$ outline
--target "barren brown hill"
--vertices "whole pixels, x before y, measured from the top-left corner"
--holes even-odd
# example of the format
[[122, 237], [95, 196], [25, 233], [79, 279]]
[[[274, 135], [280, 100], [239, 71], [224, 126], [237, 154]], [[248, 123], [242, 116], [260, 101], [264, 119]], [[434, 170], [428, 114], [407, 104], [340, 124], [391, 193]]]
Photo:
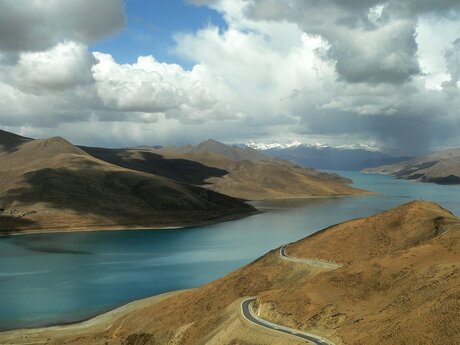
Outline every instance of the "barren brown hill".
[[[48, 344], [116, 344], [239, 345], [304, 344], [300, 340], [252, 325], [241, 317], [240, 306], [242, 296], [257, 296], [255, 311], [260, 317], [276, 323], [322, 335], [337, 344], [458, 344], [460, 340], [460, 321], [458, 317], [460, 310], [460, 220], [437, 205], [429, 202], [417, 201], [374, 216], [337, 225], [288, 246], [287, 254], [308, 258], [320, 257], [346, 262], [343, 267], [332, 271], [280, 259], [279, 250], [274, 250], [251, 264], [198, 289], [139, 302], [83, 324], [58, 328], [0, 333], [0, 342], [15, 344], [48, 340]], [[325, 242], [324, 248], [316, 248], [319, 240]]]
[[198, 185], [204, 185], [206, 180], [212, 177], [221, 177], [229, 173], [225, 170], [207, 166], [201, 163], [188, 159], [176, 158], [166, 159], [153, 148], [145, 147], [121, 149], [115, 149], [88, 147], [79, 147], [84, 151], [93, 156], [104, 161], [126, 168], [169, 178], [180, 182]]
[[180, 154], [201, 153], [213, 153], [223, 157], [234, 161], [247, 160], [254, 161], [270, 159], [260, 152], [254, 149], [247, 147], [242, 148], [235, 145], [227, 145], [213, 139], [209, 139], [202, 142], [197, 145], [179, 146], [168, 146], [161, 149], [160, 150], [168, 152]]
[[380, 167], [366, 169], [363, 171], [374, 173], [390, 174], [398, 178], [402, 178], [412, 180], [416, 180], [422, 182], [431, 182], [441, 184], [460, 184], [460, 149], [452, 149], [438, 152], [428, 155], [419, 157], [406, 161], [397, 164], [380, 166]]
[[15, 150], [15, 148], [28, 141], [32, 140], [32, 139], [20, 136], [6, 131], [0, 130], [0, 139], [1, 137], [0, 146], [0, 151], [3, 152], [10, 152]]
[[255, 209], [239, 200], [198, 187], [184, 184], [173, 180], [116, 166], [95, 158], [60, 137], [40, 140], [33, 140], [16, 136], [3, 131], [0, 135], [0, 143], [3, 148], [0, 152], [0, 226], [1, 232], [16, 232], [20, 230], [47, 230], [158, 227], [197, 224], [254, 213]]
[[[140, 148], [115, 150], [88, 148], [82, 148], [93, 156], [117, 165], [145, 172], [153, 173], [176, 180], [197, 184], [217, 192], [231, 196], [248, 200], [307, 197], [319, 197], [370, 194], [350, 186], [352, 181], [333, 174], [323, 173], [313, 169], [303, 168], [294, 165], [286, 161], [271, 159], [251, 149], [242, 149], [225, 145], [213, 140], [208, 140], [196, 146], [153, 148]], [[248, 150], [254, 151], [256, 155]]]
[[179, 153], [175, 150], [171, 150], [167, 148], [163, 148], [157, 151], [166, 158], [181, 158], [196, 161], [208, 166], [228, 171], [228, 174], [222, 177], [211, 177], [205, 181], [210, 183], [210, 189], [232, 196], [252, 200], [323, 196], [357, 195], [369, 193], [350, 186], [352, 181], [333, 174], [323, 173], [313, 169], [298, 167], [289, 162], [275, 159], [239, 160], [233, 160], [213, 152], [203, 151], [193, 151], [186, 153]]

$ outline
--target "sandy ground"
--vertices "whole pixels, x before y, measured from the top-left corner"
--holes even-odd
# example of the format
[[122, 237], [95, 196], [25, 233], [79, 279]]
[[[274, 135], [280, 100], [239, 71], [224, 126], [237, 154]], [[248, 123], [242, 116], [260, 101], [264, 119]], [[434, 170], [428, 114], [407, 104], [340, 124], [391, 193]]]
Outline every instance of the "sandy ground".
[[[131, 312], [140, 310], [147, 307], [151, 307], [173, 296], [180, 294], [188, 290], [182, 290], [163, 294], [153, 297], [133, 302], [109, 312], [83, 322], [66, 325], [43, 328], [9, 331], [0, 333], [0, 345], [65, 344], [73, 344], [78, 345], [88, 344], [88, 334], [108, 334], [103, 339], [96, 336], [92, 339], [91, 344], [106, 344], [111, 345], [128, 344], [129, 340], [118, 331], [123, 327], [124, 320]], [[220, 345], [224, 344], [241, 345], [298, 345], [307, 343], [295, 337], [269, 330], [253, 324], [244, 319], [240, 307], [242, 299], [239, 299], [227, 307], [223, 312], [223, 321], [218, 328], [211, 333], [197, 345]], [[168, 344], [172, 345], [181, 343], [181, 336], [184, 332], [178, 331]], [[183, 326], [183, 331], [193, 325]]]

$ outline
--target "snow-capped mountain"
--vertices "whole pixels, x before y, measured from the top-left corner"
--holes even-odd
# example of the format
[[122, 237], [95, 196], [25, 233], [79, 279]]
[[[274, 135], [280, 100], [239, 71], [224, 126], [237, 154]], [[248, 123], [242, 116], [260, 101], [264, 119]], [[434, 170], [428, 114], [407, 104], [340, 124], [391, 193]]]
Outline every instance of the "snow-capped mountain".
[[301, 166], [310, 167], [317, 169], [332, 170], [345, 170], [358, 171], [367, 168], [396, 163], [407, 159], [409, 157], [395, 157], [379, 151], [378, 147], [374, 145], [364, 144], [359, 143], [350, 145], [331, 146], [324, 143], [306, 144], [296, 141], [289, 143], [272, 143], [268, 144], [251, 141], [245, 146], [261, 151], [266, 155], [291, 161]]
[[283, 149], [292, 147], [296, 147], [301, 145], [303, 144], [299, 141], [295, 141], [291, 143], [284, 144], [280, 143], [271, 143], [267, 144], [263, 143], [257, 143], [251, 140], [249, 143], [245, 144], [245, 146], [261, 151], [263, 151], [271, 149]]
[[296, 140], [290, 143], [280, 143], [276, 142], [272, 143], [259, 143], [251, 140], [247, 144], [243, 144], [246, 146], [260, 151], [264, 151], [272, 149], [284, 149], [296, 147], [306, 147], [324, 149], [324, 148], [347, 149], [354, 150], [361, 149], [375, 152], [380, 151], [378, 145], [357, 143], [355, 144], [345, 144], [336, 146], [332, 146], [328, 144], [324, 143], [311, 143], [307, 144]]

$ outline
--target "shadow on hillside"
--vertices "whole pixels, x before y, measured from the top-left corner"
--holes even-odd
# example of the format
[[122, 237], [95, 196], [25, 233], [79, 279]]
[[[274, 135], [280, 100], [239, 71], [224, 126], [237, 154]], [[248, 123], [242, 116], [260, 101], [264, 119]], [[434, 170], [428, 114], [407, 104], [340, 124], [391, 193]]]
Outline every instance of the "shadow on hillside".
[[21, 145], [27, 142], [32, 140], [32, 139], [24, 137], [11, 133], [1, 130], [0, 131], [0, 152], [3, 151], [7, 151], [5, 152], [11, 153], [15, 152]]
[[18, 232], [18, 230], [26, 228], [33, 228], [33, 227], [36, 223], [33, 221], [25, 218], [12, 216], [2, 215], [0, 215], [0, 235], [7, 235]]
[[61, 168], [57, 169], [45, 168], [25, 175], [25, 186], [10, 191], [0, 200], [6, 209], [15, 202], [25, 205], [32, 205], [39, 202], [47, 204], [54, 209], [61, 210], [71, 210], [81, 215], [93, 215], [105, 218], [116, 224], [125, 224], [168, 223], [208, 219], [221, 216], [253, 211], [252, 207], [238, 200], [203, 188], [181, 184], [159, 177], [143, 175], [133, 171], [106, 171], [95, 168], [87, 168], [79, 170]]
[[94, 157], [115, 165], [134, 170], [148, 173], [169, 178], [181, 182], [190, 184], [201, 185], [206, 184], [205, 180], [211, 177], [221, 177], [229, 173], [226, 170], [210, 167], [194, 161], [183, 159], [166, 159], [161, 155], [150, 152], [140, 150], [118, 149], [111, 149], [87, 147], [79, 147], [83, 150]]

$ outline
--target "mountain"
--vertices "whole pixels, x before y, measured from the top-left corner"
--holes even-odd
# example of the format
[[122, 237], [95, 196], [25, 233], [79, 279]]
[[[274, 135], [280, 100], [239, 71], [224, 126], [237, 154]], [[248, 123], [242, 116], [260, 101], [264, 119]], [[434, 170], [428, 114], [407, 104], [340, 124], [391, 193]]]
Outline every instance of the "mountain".
[[282, 146], [273, 146], [272, 146], [260, 152], [268, 156], [287, 160], [304, 167], [311, 167], [315, 169], [332, 170], [336, 170], [359, 171], [365, 168], [374, 167], [386, 164], [391, 164], [403, 161], [408, 159], [408, 157], [394, 157], [381, 152], [355, 148], [336, 148], [325, 145], [304, 145]]
[[404, 161], [397, 164], [380, 166], [375, 168], [363, 170], [366, 172], [375, 173], [390, 174], [398, 178], [420, 181], [421, 182], [431, 182], [441, 184], [460, 184], [460, 149], [450, 149]]
[[33, 139], [25, 137], [19, 135], [2, 130], [0, 130], [0, 154], [4, 152], [10, 152], [16, 150], [14, 149], [23, 144]]
[[208, 140], [196, 146], [152, 148], [111, 150], [105, 149], [81, 148], [96, 157], [105, 160], [110, 163], [145, 172], [158, 174], [162, 176], [180, 181], [198, 184], [214, 191], [234, 197], [249, 200], [320, 196], [359, 195], [369, 193], [349, 186], [352, 181], [333, 174], [328, 174], [296, 166], [289, 162], [269, 158], [254, 150], [246, 148], [242, 149], [220, 143], [214, 140]]
[[[259, 317], [272, 323], [319, 335], [336, 344], [384, 345], [403, 344], [458, 344], [460, 340], [459, 328], [460, 264], [460, 220], [437, 204], [424, 201], [414, 201], [382, 213], [332, 226], [301, 240], [270, 252], [248, 265], [200, 288], [161, 296], [136, 302], [84, 323], [56, 328], [0, 333], [0, 342], [9, 343], [37, 342], [52, 339], [53, 343], [94, 344], [112, 344], [249, 345], [300, 344], [299, 339], [249, 323], [242, 315], [241, 303], [247, 296], [255, 296], [253, 312]], [[333, 262], [336, 266], [331, 268], [324, 264]]]
[[143, 146], [130, 149], [115, 149], [88, 147], [80, 146], [81, 149], [94, 157], [118, 166], [138, 171], [144, 172], [169, 178], [180, 182], [198, 185], [204, 185], [206, 180], [212, 177], [222, 177], [228, 173], [226, 170], [207, 166], [198, 162], [192, 160], [177, 158], [179, 159], [166, 159], [156, 151], [161, 148]]
[[200, 187], [189, 185], [159, 176], [128, 169], [105, 162], [94, 157], [60, 137], [37, 140], [21, 137], [2, 131], [0, 137], [0, 231], [5, 232], [15, 232], [23, 230], [49, 230], [150, 227], [158, 227], [197, 224], [254, 213], [254, 208], [239, 200]]
[[213, 139], [209, 139], [194, 146], [191, 145], [179, 147], [173, 146], [163, 148], [168, 152], [173, 152], [178, 154], [205, 153], [214, 153], [231, 160], [237, 161], [246, 160], [253, 161], [262, 160], [266, 160], [267, 156], [249, 147], [240, 147], [237, 145], [227, 145], [217, 141]]

